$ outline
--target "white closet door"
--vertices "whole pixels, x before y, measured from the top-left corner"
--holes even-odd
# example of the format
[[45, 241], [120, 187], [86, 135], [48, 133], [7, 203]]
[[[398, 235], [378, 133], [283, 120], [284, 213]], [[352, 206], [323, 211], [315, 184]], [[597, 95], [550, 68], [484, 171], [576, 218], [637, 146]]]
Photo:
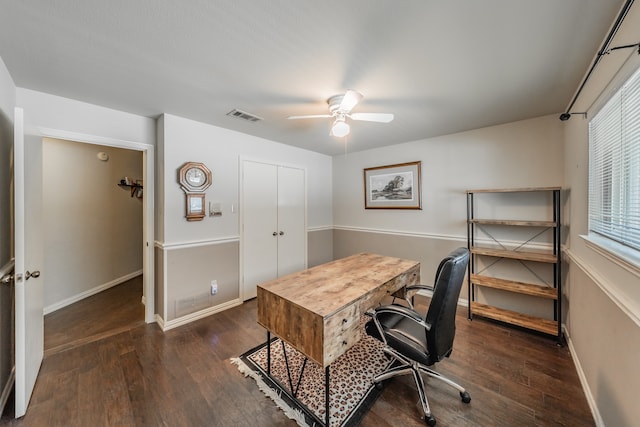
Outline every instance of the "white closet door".
[[305, 171], [301, 169], [279, 166], [278, 171], [278, 272], [278, 277], [302, 270], [306, 267], [305, 263], [306, 257], [305, 188]]
[[243, 202], [241, 206], [243, 219], [243, 299], [247, 300], [257, 296], [257, 284], [277, 277], [278, 254], [277, 247], [278, 238], [277, 221], [277, 191], [278, 187], [277, 168], [272, 165], [261, 163], [247, 161], [243, 162]]

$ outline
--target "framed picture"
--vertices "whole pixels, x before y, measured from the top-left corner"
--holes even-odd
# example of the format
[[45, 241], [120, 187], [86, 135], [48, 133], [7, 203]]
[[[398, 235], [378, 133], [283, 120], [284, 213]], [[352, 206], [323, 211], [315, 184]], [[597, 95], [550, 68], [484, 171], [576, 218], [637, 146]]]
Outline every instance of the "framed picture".
[[186, 217], [187, 221], [199, 221], [203, 219], [205, 215], [205, 193], [186, 193], [186, 211], [187, 209]]
[[421, 209], [421, 161], [415, 162], [368, 168], [364, 169], [364, 177], [365, 209]]

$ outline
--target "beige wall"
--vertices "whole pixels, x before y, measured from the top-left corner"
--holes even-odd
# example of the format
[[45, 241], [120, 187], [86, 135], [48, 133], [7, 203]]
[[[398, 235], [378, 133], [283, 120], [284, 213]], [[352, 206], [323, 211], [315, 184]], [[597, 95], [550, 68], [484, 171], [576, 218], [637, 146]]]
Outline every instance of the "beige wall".
[[[416, 235], [403, 235], [392, 233], [384, 233], [365, 231], [358, 231], [342, 229], [336, 229], [333, 236], [334, 248], [334, 257], [337, 259], [361, 252], [371, 252], [391, 256], [419, 261], [421, 265], [421, 283], [427, 285], [433, 285], [437, 268], [442, 258], [457, 247], [466, 246], [466, 240], [460, 239], [437, 239]], [[461, 299], [467, 299], [467, 287], [466, 282], [461, 292]]]
[[[175, 285], [167, 287], [166, 301], [168, 302], [166, 309], [166, 320], [171, 321], [177, 318], [187, 316], [199, 311], [232, 303], [238, 303], [239, 297], [239, 241], [178, 247], [167, 249], [166, 261], [167, 271], [167, 282]], [[218, 284], [218, 291], [217, 295], [211, 295], [210, 284], [212, 280], [216, 280]]]
[[[589, 400], [593, 408], [599, 425], [629, 427], [638, 425], [640, 407], [637, 403], [637, 385], [640, 381], [638, 362], [640, 355], [640, 266], [621, 262], [594, 248], [584, 238], [588, 233], [588, 123], [602, 101], [606, 100], [619, 81], [633, 69], [640, 66], [640, 58], [635, 51], [621, 50], [604, 57], [578, 99], [573, 111], [586, 111], [588, 116], [574, 115], [564, 125], [566, 203], [564, 220], [568, 236], [565, 252], [565, 271], [566, 325], [571, 347]], [[637, 30], [640, 26], [640, 8], [634, 6], [611, 45], [616, 46], [637, 43]]]
[[312, 267], [318, 265], [334, 260], [333, 249], [333, 228], [324, 228], [326, 229], [313, 230], [309, 230], [307, 237], [308, 253], [308, 267]]
[[[117, 186], [122, 177], [127, 176], [133, 179], [142, 179], [142, 152], [46, 138], [43, 144], [43, 201], [44, 249], [45, 257], [43, 269], [46, 273], [47, 284], [45, 290], [45, 313], [55, 310], [142, 273], [142, 200], [131, 196], [130, 189]], [[97, 158], [98, 152], [108, 153], [109, 161], [102, 161]]]

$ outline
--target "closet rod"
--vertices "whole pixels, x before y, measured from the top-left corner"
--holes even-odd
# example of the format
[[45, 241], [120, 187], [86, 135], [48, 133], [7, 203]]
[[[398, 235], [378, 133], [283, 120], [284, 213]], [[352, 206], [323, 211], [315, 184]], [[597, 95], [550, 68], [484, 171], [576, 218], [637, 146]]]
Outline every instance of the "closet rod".
[[[605, 54], [609, 53], [609, 45], [619, 29], [623, 21], [635, 0], [627, 0], [609, 33], [602, 47], [596, 56], [592, 65], [581, 84], [573, 99], [565, 112], [560, 115], [559, 119], [563, 121], [568, 120], [571, 116], [570, 112], [580, 94], [600, 60]], [[637, 45], [631, 45], [623, 46], [611, 49], [612, 50], [627, 47], [638, 46]]]

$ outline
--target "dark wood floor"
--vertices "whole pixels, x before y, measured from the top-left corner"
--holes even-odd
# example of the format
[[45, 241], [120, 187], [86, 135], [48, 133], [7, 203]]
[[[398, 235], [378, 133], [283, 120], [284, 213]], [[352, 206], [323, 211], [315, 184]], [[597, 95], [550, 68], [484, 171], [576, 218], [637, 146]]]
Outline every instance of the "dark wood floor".
[[[164, 333], [155, 325], [142, 323], [141, 282], [132, 281], [46, 316], [45, 322], [45, 356], [27, 414], [17, 421], [8, 412], [0, 420], [0, 425], [29, 426], [296, 426], [259, 391], [252, 380], [241, 375], [229, 360], [265, 340], [265, 332], [256, 322], [256, 300]], [[557, 347], [554, 340], [480, 320], [468, 321], [462, 308], [457, 321], [457, 334], [452, 357], [436, 366], [439, 371], [464, 385], [473, 397], [469, 405], [460, 402], [457, 392], [437, 382], [427, 380], [429, 401], [439, 426], [595, 426], [567, 347]], [[361, 423], [363, 427], [423, 426], [411, 377], [388, 380], [383, 393]]]

